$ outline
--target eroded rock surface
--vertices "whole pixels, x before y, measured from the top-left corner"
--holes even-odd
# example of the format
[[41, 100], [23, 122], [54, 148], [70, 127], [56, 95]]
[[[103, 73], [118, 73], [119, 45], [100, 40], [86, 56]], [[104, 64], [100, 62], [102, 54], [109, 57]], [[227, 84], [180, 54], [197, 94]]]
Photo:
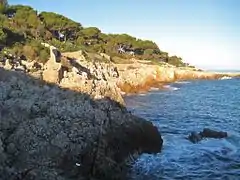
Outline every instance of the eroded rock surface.
[[7, 180], [24, 179], [45, 180], [87, 179], [88, 176], [106, 179], [124, 179], [123, 167], [129, 156], [138, 153], [155, 153], [160, 152], [162, 145], [162, 140], [157, 128], [153, 126], [150, 122], [132, 115], [122, 105], [108, 98], [103, 98], [100, 100], [95, 100], [86, 94], [63, 89], [58, 86], [34, 79], [24, 73], [8, 71], [0, 68], [0, 179]]

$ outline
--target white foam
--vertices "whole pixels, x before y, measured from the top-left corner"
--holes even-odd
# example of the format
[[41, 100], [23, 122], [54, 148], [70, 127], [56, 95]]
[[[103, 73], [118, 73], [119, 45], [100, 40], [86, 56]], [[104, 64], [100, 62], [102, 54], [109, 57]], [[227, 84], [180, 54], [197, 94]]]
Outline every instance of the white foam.
[[170, 85], [166, 85], [163, 87], [169, 90], [174, 91], [181, 89], [180, 88], [174, 87]]
[[159, 89], [160, 88], [151, 87], [150, 91], [158, 91]]
[[232, 77], [226, 76], [221, 77], [223, 78], [219, 78], [222, 80], [232, 79]]
[[187, 81], [179, 81], [174, 83], [178, 84], [189, 84], [191, 82]]

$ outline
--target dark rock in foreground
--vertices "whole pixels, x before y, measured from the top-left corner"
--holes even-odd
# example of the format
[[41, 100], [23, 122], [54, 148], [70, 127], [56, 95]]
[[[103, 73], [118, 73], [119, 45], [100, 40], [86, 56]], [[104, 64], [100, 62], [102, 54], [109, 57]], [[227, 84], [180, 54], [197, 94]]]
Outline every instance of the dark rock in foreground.
[[124, 179], [125, 174], [124, 169], [126, 163], [132, 155], [144, 153], [157, 153], [161, 151], [163, 141], [159, 132], [151, 123], [143, 119], [137, 117], [129, 113], [126, 108], [108, 98], [97, 100], [93, 100], [86, 94], [82, 94], [65, 89], [61, 89], [53, 84], [47, 84], [18, 72], [11, 72], [0, 68], [0, 180], [7, 180], [23, 179], [30, 180], [47, 180], [86, 179], [93, 176], [97, 179]]
[[196, 143], [200, 141], [204, 138], [217, 138], [215, 139], [226, 138], [228, 136], [227, 133], [228, 132], [216, 131], [211, 129], [205, 128], [204, 128], [202, 132], [199, 133], [195, 132], [191, 132], [191, 133], [188, 137], [188, 138], [192, 143]]

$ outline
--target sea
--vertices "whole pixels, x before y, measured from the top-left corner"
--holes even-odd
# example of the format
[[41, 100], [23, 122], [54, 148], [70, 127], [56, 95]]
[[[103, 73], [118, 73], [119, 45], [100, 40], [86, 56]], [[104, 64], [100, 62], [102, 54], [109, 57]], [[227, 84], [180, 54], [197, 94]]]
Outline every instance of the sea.
[[[163, 147], [162, 152], [154, 155], [148, 154], [141, 155], [132, 166], [129, 175], [129, 180], [175, 180], [173, 179], [183, 180], [240, 180], [240, 79], [205, 80], [184, 81], [166, 85], [164, 89], [153, 89], [149, 92], [145, 94], [132, 95], [125, 97], [126, 106], [132, 113], [141, 117], [145, 118], [153, 123], [157, 127], [163, 138]], [[194, 144], [187, 139], [188, 136], [192, 131], [199, 132], [205, 128], [209, 128], [218, 131], [224, 131], [228, 133], [228, 137], [221, 139], [204, 139], [198, 143]]]

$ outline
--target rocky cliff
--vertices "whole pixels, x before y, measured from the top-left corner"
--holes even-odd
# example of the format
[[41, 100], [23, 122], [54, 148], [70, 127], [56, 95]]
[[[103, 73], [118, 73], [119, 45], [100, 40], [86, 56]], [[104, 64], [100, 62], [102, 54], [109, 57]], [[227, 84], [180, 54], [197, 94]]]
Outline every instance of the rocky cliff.
[[118, 86], [123, 92], [128, 93], [135, 93], [143, 91], [148, 91], [152, 87], [161, 88], [163, 84], [177, 81], [182, 80], [207, 79], [219, 79], [225, 77], [236, 77], [240, 74], [222, 73], [218, 73], [201, 71], [188, 68], [181, 68], [164, 66], [143, 64], [139, 63], [131, 64], [115, 65], [118, 67], [119, 77], [120, 77], [117, 82]]
[[169, 83], [180, 80], [207, 79], [219, 79], [225, 76], [226, 77], [238, 76], [239, 74], [207, 72], [189, 68], [180, 68], [166, 64], [161, 66], [148, 64], [144, 61], [135, 60], [130, 64], [115, 64], [111, 62], [111, 57], [104, 53], [96, 54], [98, 53], [93, 54], [82, 51], [67, 53], [62, 53], [52, 46], [45, 43], [41, 44], [50, 49], [50, 58], [44, 65], [36, 62], [37, 61], [28, 62], [23, 60], [9, 59], [4, 60], [0, 65], [6, 69], [18, 71], [22, 71], [47, 82], [58, 84], [60, 87], [67, 88], [89, 94], [92, 98], [97, 99], [108, 97], [124, 105], [124, 102], [121, 93], [137, 93], [143, 91], [147, 91], [152, 87], [160, 88], [165, 83]]
[[7, 71], [0, 67], [0, 175], [0, 179], [6, 180], [25, 179], [43, 180], [64, 179], [86, 179], [90, 177], [95, 177], [98, 179], [124, 179], [124, 168], [131, 156], [143, 153], [155, 153], [160, 152], [162, 145], [162, 140], [157, 128], [147, 121], [131, 114], [121, 105], [117, 102], [105, 97], [97, 100], [92, 98], [87, 94], [62, 88], [52, 83], [47, 83], [39, 80], [20, 72]]

